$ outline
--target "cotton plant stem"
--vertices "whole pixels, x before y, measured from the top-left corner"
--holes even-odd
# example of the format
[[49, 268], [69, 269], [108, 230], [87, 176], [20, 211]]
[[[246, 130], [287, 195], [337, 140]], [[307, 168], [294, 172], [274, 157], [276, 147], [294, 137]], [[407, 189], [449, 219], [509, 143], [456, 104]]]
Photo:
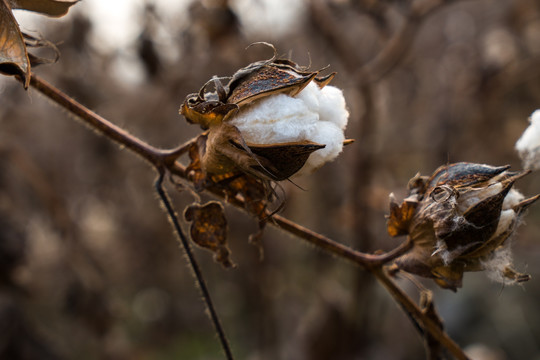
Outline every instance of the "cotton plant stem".
[[[393, 250], [381, 255], [368, 254], [357, 251], [317, 233], [278, 215], [273, 215], [270, 223], [332, 254], [349, 260], [371, 272], [390, 293], [394, 299], [420, 323], [426, 331], [448, 348], [457, 359], [467, 359], [462, 350], [432, 320], [425, 316], [412, 300], [385, 274], [381, 266], [409, 250], [413, 244], [408, 240]], [[166, 169], [172, 173], [187, 180], [186, 168], [175, 159], [184, 152], [195, 139], [190, 140], [176, 149], [164, 150], [153, 147], [95, 113], [76, 101], [33, 73], [30, 80], [30, 86], [38, 90], [51, 100], [79, 118], [86, 124], [106, 137], [137, 154], [160, 170]], [[236, 198], [227, 198], [229, 203], [243, 209], [246, 206], [244, 202]], [[208, 191], [221, 198], [225, 198], [224, 194], [218, 189], [209, 187]]]
[[186, 150], [182, 148], [170, 150], [161, 150], [150, 145], [129, 133], [125, 130], [102, 117], [70, 97], [34, 73], [32, 73], [30, 79], [30, 85], [39, 91], [55, 103], [59, 105], [69, 112], [75, 115], [86, 124], [103, 135], [137, 154], [154, 165], [160, 165], [172, 162], [177, 157], [180, 150]]
[[190, 244], [181, 227], [177, 217], [176, 212], [168, 195], [165, 191], [162, 185], [165, 171], [161, 170], [158, 178], [155, 183], [155, 187], [168, 216], [173, 226], [176, 235], [188, 259], [189, 264], [199, 286], [204, 301], [224, 352], [227, 360], [234, 360], [230, 346], [217, 313], [200, 267], [191, 248]]
[[399, 288], [382, 267], [373, 268], [371, 272], [377, 279], [387, 290], [398, 304], [416, 320], [420, 326], [441, 344], [448, 349], [451, 354], [458, 360], [470, 360], [459, 346], [449, 337], [447, 333], [443, 330], [417, 306], [415, 302]]
[[390, 251], [381, 255], [367, 254], [350, 248], [340, 243], [334, 241], [322, 235], [293, 222], [288, 219], [275, 214], [272, 218], [276, 226], [283, 230], [295, 235], [300, 238], [335, 255], [349, 260], [367, 269], [374, 267], [380, 266], [403, 254], [412, 247], [412, 243], [409, 239], [397, 247]]

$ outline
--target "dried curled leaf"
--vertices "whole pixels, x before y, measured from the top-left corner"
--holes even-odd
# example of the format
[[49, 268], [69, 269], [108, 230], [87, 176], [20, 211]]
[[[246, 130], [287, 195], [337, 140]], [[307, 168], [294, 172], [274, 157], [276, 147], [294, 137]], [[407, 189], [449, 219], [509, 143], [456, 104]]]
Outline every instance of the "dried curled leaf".
[[390, 194], [390, 213], [387, 219], [387, 230], [389, 235], [394, 237], [408, 234], [408, 231], [416, 208], [419, 203], [414, 199], [407, 199], [399, 206], [393, 194]]
[[235, 267], [235, 265], [230, 259], [230, 251], [227, 245], [227, 234], [228, 228], [223, 207], [219, 202], [212, 201], [203, 205], [195, 203], [187, 207], [183, 215], [187, 221], [192, 223], [190, 227], [191, 240], [201, 247], [209, 250], [214, 253], [214, 260], [226, 268]]
[[69, 8], [78, 2], [80, 0], [8, 0], [11, 5], [12, 9], [22, 9], [35, 12], [54, 17], [59, 17], [64, 15], [68, 12]]
[[79, 1], [51, 0], [0, 0], [0, 73], [11, 75], [19, 75], [23, 80], [23, 85], [27, 90], [30, 80], [31, 66], [56, 61], [41, 58], [28, 53], [27, 46], [47, 46], [53, 48], [56, 52], [56, 48], [50, 43], [22, 33], [17, 22], [12, 13], [12, 9], [21, 9], [38, 12], [46, 15], [58, 17], [66, 14], [70, 7]]
[[19, 75], [23, 78], [25, 88], [28, 88], [30, 77], [30, 61], [27, 54], [26, 47], [23, 36], [9, 6], [4, 0], [0, 0], [0, 73], [11, 75]]

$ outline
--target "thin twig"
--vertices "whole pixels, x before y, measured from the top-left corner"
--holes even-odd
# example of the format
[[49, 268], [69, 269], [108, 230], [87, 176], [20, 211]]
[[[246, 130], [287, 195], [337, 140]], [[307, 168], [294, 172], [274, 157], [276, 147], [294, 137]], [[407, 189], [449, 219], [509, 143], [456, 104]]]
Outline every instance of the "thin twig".
[[179, 223], [173, 206], [169, 198], [162, 185], [165, 172], [164, 169], [160, 171], [158, 178], [155, 183], [155, 188], [166, 210], [168, 217], [172, 224], [178, 239], [185, 252], [194, 275], [199, 286], [205, 303], [210, 315], [213, 324], [217, 333], [223, 350], [228, 360], [232, 360], [234, 359], [226, 336], [214, 306], [207, 286], [204, 277], [189, 243]]

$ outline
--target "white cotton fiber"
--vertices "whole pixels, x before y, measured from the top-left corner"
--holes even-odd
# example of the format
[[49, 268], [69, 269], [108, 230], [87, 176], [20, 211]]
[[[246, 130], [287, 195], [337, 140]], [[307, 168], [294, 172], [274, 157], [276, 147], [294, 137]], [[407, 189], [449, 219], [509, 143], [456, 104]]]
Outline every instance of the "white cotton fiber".
[[507, 278], [504, 273], [506, 268], [512, 266], [512, 253], [509, 246], [505, 246], [499, 248], [491, 254], [489, 258], [482, 262], [483, 267], [487, 271], [488, 277], [492, 280], [496, 282], [508, 284], [514, 283]]
[[533, 113], [529, 119], [531, 124], [524, 132], [518, 141], [516, 142], [515, 147], [522, 161], [524, 168], [529, 169], [536, 170], [540, 169], [540, 108]]
[[326, 145], [326, 147], [312, 153], [304, 166], [297, 174], [307, 174], [317, 169], [325, 163], [335, 159], [342, 150], [344, 138], [344, 132], [348, 119], [348, 113], [342, 91], [332, 86], [326, 86], [322, 89], [315, 83], [311, 81], [295, 98], [284, 94], [277, 94], [262, 99], [242, 108], [240, 112], [230, 120], [230, 124], [235, 125], [241, 132], [246, 142], [256, 144], [269, 144], [295, 142], [307, 140]]
[[504, 199], [502, 207], [503, 210], [510, 209], [518, 204], [525, 199], [525, 196], [517, 190], [513, 188], [512, 187]]

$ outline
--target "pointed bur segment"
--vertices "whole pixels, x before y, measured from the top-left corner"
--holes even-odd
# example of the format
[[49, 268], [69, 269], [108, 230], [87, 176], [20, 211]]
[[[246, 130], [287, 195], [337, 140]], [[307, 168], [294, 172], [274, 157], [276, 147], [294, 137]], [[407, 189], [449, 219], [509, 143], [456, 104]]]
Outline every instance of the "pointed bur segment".
[[10, 7], [6, 0], [0, 0], [0, 73], [8, 75], [18, 75], [22, 77], [25, 90], [29, 85], [31, 68], [23, 36], [13, 15]]

